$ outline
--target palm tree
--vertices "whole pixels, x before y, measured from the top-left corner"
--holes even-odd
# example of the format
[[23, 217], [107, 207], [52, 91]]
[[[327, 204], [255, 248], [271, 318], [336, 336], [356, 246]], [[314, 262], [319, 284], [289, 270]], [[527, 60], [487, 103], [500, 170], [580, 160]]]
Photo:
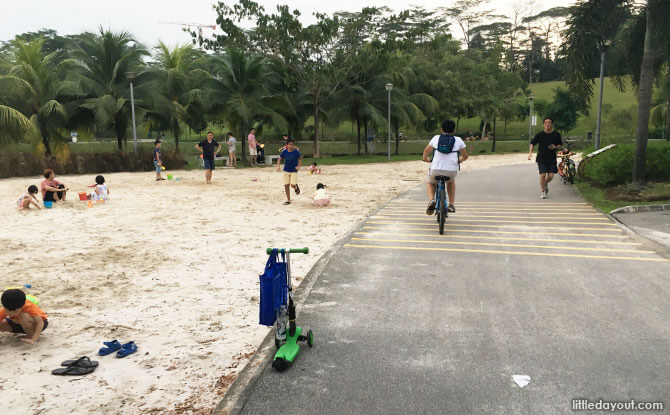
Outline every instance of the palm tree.
[[[34, 129], [38, 132], [47, 155], [51, 155], [54, 144], [60, 147], [65, 143], [63, 134], [68, 116], [68, 111], [63, 103], [77, 94], [76, 85], [62, 81], [63, 64], [55, 64], [59, 52], [54, 52], [44, 55], [42, 51], [43, 39], [38, 39], [28, 43], [17, 43], [14, 53], [12, 66], [8, 75], [0, 76], [0, 84], [7, 93], [3, 94], [2, 101], [17, 110], [31, 121]], [[10, 117], [16, 121], [16, 117], [5, 111], [5, 116]]]
[[205, 79], [209, 79], [209, 74], [196, 66], [203, 55], [190, 44], [180, 45], [171, 50], [161, 41], [156, 48], [155, 81], [144, 89], [145, 101], [147, 109], [147, 116], [151, 124], [159, 123], [168, 125], [174, 137], [177, 151], [179, 151], [179, 139], [182, 129], [182, 123], [188, 123], [193, 118], [204, 113], [204, 92], [200, 87]]
[[225, 56], [216, 58], [215, 76], [204, 83], [207, 94], [207, 101], [211, 103], [210, 112], [222, 117], [231, 123], [234, 128], [240, 135], [242, 147], [242, 160], [245, 160], [246, 135], [253, 122], [260, 119], [268, 119], [276, 128], [285, 130], [288, 122], [270, 105], [277, 98], [271, 94], [272, 73], [268, 69], [266, 58], [258, 57], [248, 57], [242, 52], [230, 50]]
[[[86, 94], [87, 98], [81, 107], [91, 112], [98, 124], [112, 128], [116, 134], [118, 150], [123, 151], [123, 145], [131, 119], [131, 112], [129, 96], [129, 82], [127, 78], [128, 72], [140, 72], [134, 81], [139, 85], [146, 80], [151, 79], [151, 74], [142, 73], [143, 65], [142, 58], [148, 54], [147, 50], [135, 40], [132, 34], [126, 31], [116, 33], [100, 28], [100, 34], [85, 33], [75, 37], [75, 45], [72, 54], [73, 74], [75, 79]], [[141, 99], [138, 104], [142, 104]]]
[[24, 140], [33, 133], [33, 126], [29, 119], [25, 117], [22, 113], [8, 106], [0, 105], [0, 144], [6, 144], [19, 142]]

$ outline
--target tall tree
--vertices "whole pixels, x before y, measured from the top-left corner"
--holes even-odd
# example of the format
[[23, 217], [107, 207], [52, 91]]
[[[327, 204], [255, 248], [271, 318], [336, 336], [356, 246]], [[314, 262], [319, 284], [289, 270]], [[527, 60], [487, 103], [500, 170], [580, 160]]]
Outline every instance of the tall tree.
[[210, 112], [223, 118], [231, 123], [241, 139], [242, 149], [242, 159], [245, 160], [246, 135], [254, 120], [269, 119], [276, 128], [286, 130], [287, 122], [270, 104], [274, 99], [271, 93], [271, 84], [273, 77], [265, 58], [260, 56], [250, 57], [238, 50], [231, 50], [224, 56], [215, 57], [216, 63], [214, 77], [205, 81], [203, 85], [207, 94], [207, 101], [211, 103]]
[[75, 44], [72, 54], [72, 76], [80, 85], [87, 97], [82, 107], [93, 114], [97, 123], [106, 127], [112, 128], [116, 134], [118, 151], [122, 151], [131, 119], [128, 72], [140, 72], [134, 83], [141, 84], [146, 75], [141, 72], [144, 68], [142, 58], [150, 53], [137, 42], [131, 33], [126, 31], [116, 33], [100, 28], [99, 34], [85, 33], [74, 37]]
[[58, 52], [52, 52], [46, 55], [42, 53], [44, 39], [38, 38], [26, 44], [18, 43], [14, 49], [13, 64], [8, 75], [0, 76], [0, 88], [3, 92], [0, 101], [15, 108], [30, 119], [35, 129], [39, 134], [45, 153], [51, 156], [54, 144], [64, 149], [64, 143], [63, 134], [68, 115], [65, 105], [61, 102], [78, 93], [76, 87], [73, 83], [62, 82], [63, 71], [63, 65], [55, 62]]
[[209, 78], [209, 74], [197, 66], [202, 57], [202, 53], [189, 44], [183, 45], [178, 45], [171, 49], [160, 41], [155, 50], [156, 88], [147, 88], [145, 101], [147, 101], [147, 117], [168, 125], [175, 139], [176, 150], [179, 151], [179, 140], [182, 130], [182, 123], [189, 123], [189, 118], [199, 118], [198, 114], [205, 113], [204, 102], [204, 92], [200, 87], [205, 80]]

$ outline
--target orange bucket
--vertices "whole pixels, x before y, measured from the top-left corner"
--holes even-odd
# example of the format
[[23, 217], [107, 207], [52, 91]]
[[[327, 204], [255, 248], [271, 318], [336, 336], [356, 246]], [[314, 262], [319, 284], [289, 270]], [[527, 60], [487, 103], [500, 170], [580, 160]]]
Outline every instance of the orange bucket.
[[86, 201], [87, 199], [87, 193], [85, 192], [79, 192], [78, 195], [79, 195], [79, 199], [82, 201]]

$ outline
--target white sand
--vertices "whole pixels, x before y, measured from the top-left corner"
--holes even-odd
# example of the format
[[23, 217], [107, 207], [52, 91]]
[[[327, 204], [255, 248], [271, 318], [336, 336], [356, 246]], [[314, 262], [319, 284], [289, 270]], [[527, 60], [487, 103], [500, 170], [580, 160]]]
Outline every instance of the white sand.
[[[3, 413], [31, 414], [209, 414], [270, 329], [258, 325], [258, 275], [264, 268], [266, 247], [310, 247], [310, 254], [292, 256], [293, 278], [299, 282], [321, 255], [380, 205], [423, 182], [428, 165], [420, 161], [379, 164], [324, 166], [322, 175], [298, 174], [303, 193], [286, 207], [281, 175], [272, 168], [214, 170], [214, 184], [205, 186], [203, 171], [171, 171], [182, 180], [155, 182], [153, 172], [105, 174], [112, 200], [89, 207], [77, 198], [77, 191], [87, 190], [95, 175], [56, 177], [71, 188], [68, 201], [50, 210], [17, 211], [15, 199], [31, 184], [39, 185], [40, 177], [0, 179], [0, 266], [0, 288], [32, 284], [27, 293], [38, 296], [51, 324], [34, 346], [25, 345], [16, 336], [0, 333], [0, 391]], [[83, 377], [60, 377], [49, 374], [61, 361], [86, 355], [101, 363], [95, 372]], [[103, 340], [136, 341], [140, 351], [124, 359], [96, 356]], [[473, 157], [463, 164], [463, 172], [476, 168], [529, 162], [523, 153], [510, 155]], [[333, 197], [333, 207], [319, 209], [310, 206], [317, 182], [325, 183]]]

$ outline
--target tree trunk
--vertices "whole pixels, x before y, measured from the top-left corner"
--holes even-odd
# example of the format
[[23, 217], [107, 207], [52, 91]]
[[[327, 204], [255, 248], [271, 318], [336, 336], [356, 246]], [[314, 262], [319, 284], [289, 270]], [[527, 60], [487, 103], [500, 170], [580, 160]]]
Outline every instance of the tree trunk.
[[366, 118], [364, 121], [365, 145], [364, 146], [365, 150], [364, 152], [367, 156], [368, 152], [368, 144], [367, 146], [368, 138], [368, 121]]
[[653, 1], [647, 1], [646, 24], [643, 55], [640, 77], [638, 96], [638, 122], [636, 134], [635, 156], [634, 163], [632, 181], [637, 187], [641, 187], [645, 177], [646, 150], [648, 137], [648, 129], [652, 88], [654, 73], [654, 51], [652, 48], [652, 36], [653, 32], [650, 5]]
[[395, 154], [398, 155], [399, 153], [399, 123], [398, 119], [394, 119], [396, 120], [393, 120], [393, 127], [395, 130]]
[[357, 131], [357, 153], [360, 157], [361, 153], [361, 134], [360, 117], [357, 117], [356, 119]]
[[239, 125], [239, 131], [241, 131], [241, 146], [242, 154], [241, 161], [246, 161], [246, 152], [245, 150], [247, 146], [246, 141], [246, 137], [244, 127], [244, 123], [240, 122]]
[[494, 117], [493, 122], [493, 132], [492, 137], [493, 135], [492, 142], [492, 147], [491, 152], [495, 152], [496, 148], [496, 136], [495, 132], [496, 124], [496, 117]]
[[125, 126], [122, 126], [118, 116], [117, 116], [115, 120], [115, 130], [117, 138], [117, 147], [118, 151], [123, 151], [123, 145], [124, 135]]
[[320, 88], [317, 88], [314, 94], [314, 102], [313, 100], [314, 106], [314, 158], [320, 158], [319, 139], [319, 124], [320, 102]]

